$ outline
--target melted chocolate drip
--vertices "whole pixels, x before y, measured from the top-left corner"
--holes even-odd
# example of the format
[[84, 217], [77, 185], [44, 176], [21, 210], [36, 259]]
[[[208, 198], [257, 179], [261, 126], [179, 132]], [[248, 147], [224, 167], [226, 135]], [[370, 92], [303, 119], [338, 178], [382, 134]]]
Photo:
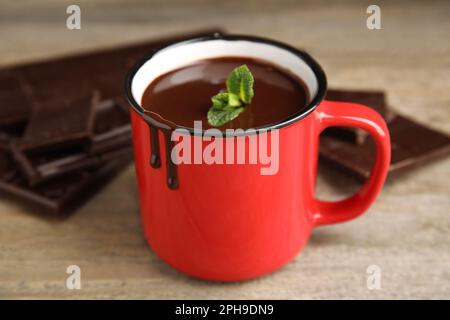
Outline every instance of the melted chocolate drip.
[[[164, 135], [166, 159], [166, 178], [168, 187], [173, 190], [178, 189], [178, 178], [176, 164], [172, 162], [171, 155], [171, 151], [174, 146], [174, 143], [171, 139], [172, 129], [161, 129]], [[150, 160], [150, 164], [155, 170], [161, 167], [160, 147], [159, 140], [159, 131], [157, 127], [147, 122], [150, 132], [150, 147], [151, 151]]]
[[161, 166], [160, 153], [160, 147], [159, 142], [158, 129], [154, 126], [148, 123], [150, 134], [151, 146], [150, 144], [151, 150], [150, 165], [154, 168], [158, 168]]
[[178, 183], [178, 178], [176, 165], [172, 160], [171, 155], [171, 151], [174, 147], [174, 143], [171, 139], [171, 135], [173, 131], [172, 129], [164, 129], [163, 132], [165, 140], [166, 162], [166, 167], [167, 183], [168, 187], [173, 190], [178, 188], [179, 184]]

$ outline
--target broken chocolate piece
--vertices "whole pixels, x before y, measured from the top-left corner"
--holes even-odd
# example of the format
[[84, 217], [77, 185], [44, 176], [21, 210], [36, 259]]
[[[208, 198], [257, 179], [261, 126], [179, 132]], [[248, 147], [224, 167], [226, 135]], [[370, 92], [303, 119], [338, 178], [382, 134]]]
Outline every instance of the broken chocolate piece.
[[61, 93], [62, 97], [49, 103], [40, 103], [35, 105], [30, 120], [22, 138], [18, 142], [18, 147], [23, 151], [31, 152], [39, 150], [40, 151], [60, 148], [62, 146], [78, 146], [88, 143], [92, 133], [95, 111], [95, 106], [99, 101], [99, 93], [95, 92], [90, 95], [73, 100], [64, 100], [64, 93]]
[[[326, 100], [344, 102], [348, 102], [362, 104], [371, 107], [376, 111], [388, 122], [391, 120], [392, 116], [391, 112], [386, 107], [385, 95], [382, 91], [354, 90], [328, 89], [326, 96]], [[358, 128], [342, 127], [332, 127], [327, 129], [322, 133], [326, 136], [329, 136], [338, 139], [360, 144], [364, 142], [368, 134], [365, 131]]]
[[[29, 152], [25, 151], [19, 147], [16, 141], [10, 138], [9, 148], [16, 163], [21, 171], [26, 177], [30, 186], [34, 186], [50, 179], [78, 170], [86, 168], [100, 166], [107, 160], [122, 156], [122, 153], [132, 153], [131, 148], [131, 128], [128, 115], [124, 109], [114, 100], [108, 100], [98, 103], [95, 107], [95, 111], [96, 115], [92, 141], [87, 150], [74, 148], [63, 148], [51, 150], [44, 152]], [[5, 139], [9, 138], [5, 135]]]
[[92, 140], [87, 152], [90, 154], [98, 154], [116, 149], [122, 147], [131, 147], [131, 126], [129, 118], [128, 110], [121, 99], [117, 98], [103, 101], [96, 106], [96, 114]]
[[29, 187], [25, 178], [21, 176], [9, 155], [0, 151], [0, 193], [14, 198], [22, 203], [27, 203], [31, 205], [35, 208], [39, 208], [47, 212], [55, 214], [68, 213], [81, 205], [95, 194], [98, 189], [129, 163], [131, 157], [113, 160], [109, 161], [100, 168], [80, 170], [71, 174], [65, 175], [48, 181], [35, 187]]
[[90, 155], [86, 153], [81, 153], [54, 152], [43, 154], [36, 154], [28, 155], [21, 151], [12, 141], [10, 148], [13, 157], [18, 167], [26, 178], [30, 186], [34, 186], [50, 179], [70, 173], [81, 169], [99, 167], [104, 164], [108, 160], [123, 156], [124, 154], [128, 153], [132, 154], [132, 147], [118, 149], [94, 155]]
[[[442, 133], [424, 126], [404, 116], [398, 115], [388, 123], [388, 128], [390, 133], [392, 153], [391, 158], [391, 164], [389, 170], [389, 175], [401, 171], [408, 169], [436, 158], [450, 153], [450, 137]], [[375, 156], [375, 148], [373, 139], [366, 139], [363, 144], [357, 144], [325, 136], [321, 136], [319, 150], [321, 157], [332, 162], [354, 174], [361, 179], [365, 179], [369, 177]]]

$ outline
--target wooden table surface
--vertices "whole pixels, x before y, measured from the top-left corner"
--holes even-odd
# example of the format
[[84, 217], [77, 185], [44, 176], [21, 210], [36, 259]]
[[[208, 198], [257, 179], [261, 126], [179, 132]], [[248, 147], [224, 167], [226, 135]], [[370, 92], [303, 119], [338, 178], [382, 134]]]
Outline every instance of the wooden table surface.
[[[287, 299], [310, 298], [450, 298], [450, 158], [436, 161], [387, 183], [375, 204], [359, 219], [343, 224], [317, 229], [303, 252], [278, 272], [249, 282], [226, 284], [195, 280], [177, 272], [158, 259], [145, 243], [141, 229], [134, 168], [130, 166], [98, 195], [73, 215], [64, 220], [47, 219], [34, 214], [31, 209], [9, 201], [0, 199], [0, 298], [242, 298]], [[82, 30], [66, 30], [66, 8], [72, 1], [47, 1], [0, 1], [0, 65], [8, 65], [99, 48], [108, 47], [205, 27], [220, 26], [231, 32], [252, 34], [270, 37], [307, 49], [324, 66], [331, 87], [381, 89], [387, 92], [390, 105], [396, 110], [432, 127], [450, 134], [450, 1], [435, 2], [431, 5], [416, 1], [381, 3], [382, 30], [367, 30], [366, 23], [368, 1], [318, 3], [314, 1], [214, 1], [135, 1], [126, 5], [117, 1], [78, 1], [82, 11]], [[357, 189], [359, 184], [353, 179], [331, 167], [322, 166], [318, 181], [318, 195], [328, 199], [337, 199]], [[68, 290], [65, 285], [67, 265], [80, 265], [82, 273], [82, 290]], [[366, 284], [368, 265], [377, 265], [382, 269], [381, 290], [368, 290]]]

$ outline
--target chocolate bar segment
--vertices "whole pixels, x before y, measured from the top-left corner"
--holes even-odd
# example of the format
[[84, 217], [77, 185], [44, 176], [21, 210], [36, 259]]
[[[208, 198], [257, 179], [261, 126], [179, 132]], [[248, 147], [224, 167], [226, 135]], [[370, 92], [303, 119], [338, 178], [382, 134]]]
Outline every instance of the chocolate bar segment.
[[122, 148], [95, 155], [90, 155], [86, 153], [80, 153], [55, 152], [44, 154], [36, 154], [28, 155], [16, 147], [14, 143], [11, 143], [10, 151], [18, 167], [26, 178], [29, 186], [34, 186], [56, 177], [64, 175], [82, 169], [100, 167], [108, 160], [124, 156], [127, 153], [132, 154], [132, 147]]
[[95, 194], [98, 189], [114, 176], [129, 163], [130, 159], [129, 155], [126, 157], [109, 161], [101, 168], [80, 170], [69, 175], [65, 175], [34, 187], [29, 187], [25, 179], [18, 171], [9, 155], [0, 151], [0, 193], [13, 198], [17, 200], [21, 203], [25, 203], [49, 213], [57, 214], [68, 213], [81, 205]]
[[[390, 133], [392, 150], [391, 163], [389, 170], [389, 175], [405, 170], [409, 169], [417, 165], [425, 163], [433, 159], [450, 153], [450, 137], [442, 133], [424, 126], [406, 117], [397, 114], [394, 119], [387, 125]], [[367, 139], [361, 144], [357, 144], [325, 136], [321, 137], [319, 150], [321, 157], [345, 169], [360, 178], [365, 179], [369, 177], [375, 156], [375, 148], [373, 139]]]
[[28, 125], [22, 137], [18, 142], [18, 147], [24, 151], [31, 152], [40, 149], [38, 151], [54, 149], [64, 146], [75, 146], [85, 144], [88, 142], [91, 136], [94, 122], [95, 106], [99, 101], [99, 92], [94, 92], [89, 95], [72, 100], [65, 100], [62, 92], [60, 99], [45, 103], [40, 102], [35, 105]]
[[[362, 104], [371, 107], [376, 111], [388, 122], [392, 119], [392, 114], [386, 107], [386, 103], [385, 94], [381, 91], [359, 90], [328, 89], [326, 96], [326, 100], [344, 102], [348, 102]], [[323, 133], [323, 135], [355, 143], [363, 144], [368, 134], [365, 131], [358, 128], [342, 127], [332, 127], [326, 129]]]
[[50, 179], [78, 170], [93, 167], [101, 166], [107, 160], [122, 156], [122, 153], [131, 153], [131, 128], [127, 112], [114, 100], [110, 99], [99, 103], [95, 106], [96, 114], [93, 135], [89, 146], [86, 150], [77, 148], [62, 148], [54, 150], [48, 150], [45, 152], [27, 152], [20, 148], [13, 138], [9, 143], [9, 149], [18, 167], [26, 178], [30, 186], [34, 186]]

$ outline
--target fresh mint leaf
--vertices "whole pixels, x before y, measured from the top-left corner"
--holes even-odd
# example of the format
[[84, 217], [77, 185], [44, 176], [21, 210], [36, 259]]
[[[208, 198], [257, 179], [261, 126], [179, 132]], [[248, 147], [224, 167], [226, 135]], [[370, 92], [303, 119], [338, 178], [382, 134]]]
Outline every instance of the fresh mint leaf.
[[250, 103], [254, 95], [253, 87], [254, 81], [252, 74], [246, 65], [235, 68], [229, 75], [226, 83], [228, 92], [220, 92], [211, 98], [212, 105], [207, 114], [208, 123], [213, 126], [221, 126], [234, 119], [245, 110], [246, 105]]
[[254, 79], [249, 69], [245, 64], [236, 68], [232, 71], [228, 77], [227, 82], [227, 88], [228, 92], [237, 95], [242, 102], [246, 104], [250, 104], [252, 99], [254, 95], [253, 87], [254, 83]]
[[207, 116], [208, 121], [210, 125], [219, 127], [234, 119], [241, 113], [244, 111], [244, 107], [240, 107], [229, 109], [223, 109], [213, 107], [209, 109]]

